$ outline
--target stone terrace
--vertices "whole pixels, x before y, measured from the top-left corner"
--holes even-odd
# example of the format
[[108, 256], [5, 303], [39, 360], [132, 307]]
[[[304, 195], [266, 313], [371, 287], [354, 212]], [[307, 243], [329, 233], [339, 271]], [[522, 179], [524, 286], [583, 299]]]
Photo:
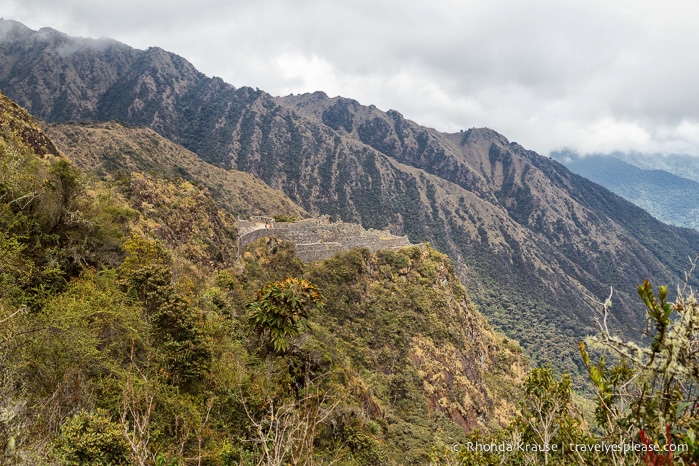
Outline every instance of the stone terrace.
[[295, 222], [276, 222], [270, 217], [252, 217], [248, 220], [236, 220], [239, 234], [238, 247], [239, 252], [249, 243], [261, 237], [268, 236], [273, 236], [295, 243], [298, 257], [305, 262], [325, 259], [341, 251], [364, 247], [372, 251], [383, 249], [395, 249], [411, 245], [407, 236], [396, 236], [385, 230], [365, 229], [357, 224], [341, 222], [331, 222], [328, 216], [323, 216], [319, 218], [306, 219]]

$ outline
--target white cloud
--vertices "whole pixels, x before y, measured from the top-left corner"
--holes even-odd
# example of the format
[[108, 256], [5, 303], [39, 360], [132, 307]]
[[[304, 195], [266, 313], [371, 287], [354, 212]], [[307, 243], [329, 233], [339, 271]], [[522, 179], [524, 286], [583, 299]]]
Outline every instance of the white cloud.
[[254, 0], [113, 0], [107, 3], [82, 0], [0, 0], [2, 14], [36, 29], [47, 25], [72, 35], [115, 38], [139, 49], [155, 45], [184, 56], [208, 76], [217, 75], [237, 86], [255, 86], [276, 95], [322, 90], [331, 95], [342, 95], [386, 110], [392, 108], [421, 124], [447, 131], [486, 125], [527, 147], [543, 154], [563, 146], [585, 151], [684, 152], [699, 156], [699, 94], [694, 90], [699, 79], [699, 62], [693, 57], [699, 43], [699, 30], [694, 23], [699, 14], [699, 3], [683, 0], [654, 1], [548, 0], [435, 1], [357, 0], [353, 2]]

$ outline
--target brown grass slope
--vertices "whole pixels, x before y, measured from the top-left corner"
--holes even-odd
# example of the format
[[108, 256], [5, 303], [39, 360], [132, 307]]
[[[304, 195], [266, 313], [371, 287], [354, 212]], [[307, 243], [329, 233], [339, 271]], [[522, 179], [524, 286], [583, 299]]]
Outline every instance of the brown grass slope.
[[205, 162], [195, 154], [161, 136], [152, 130], [144, 127], [132, 127], [116, 122], [88, 124], [55, 124], [46, 126], [46, 132], [80, 169], [102, 176], [124, 174], [135, 172], [158, 173], [171, 178], [180, 177], [201, 186], [206, 187], [219, 205], [233, 215], [245, 217], [252, 215], [285, 215], [297, 217], [307, 217], [307, 213], [278, 190], [272, 189], [257, 177], [245, 172], [224, 169]]

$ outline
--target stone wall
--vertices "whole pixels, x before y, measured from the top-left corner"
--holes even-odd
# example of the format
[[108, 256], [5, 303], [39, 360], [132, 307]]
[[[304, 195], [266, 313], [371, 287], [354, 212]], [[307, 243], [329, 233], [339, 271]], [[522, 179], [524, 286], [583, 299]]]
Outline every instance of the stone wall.
[[238, 245], [237, 243], [239, 253], [250, 243], [260, 238], [273, 235], [280, 237], [280, 236], [274, 234], [276, 230], [272, 229], [257, 229], [243, 234], [239, 228]]
[[262, 229], [273, 229], [276, 223], [274, 219], [269, 217], [254, 216], [247, 220], [239, 219], [241, 218], [236, 219], [236, 225], [238, 229], [239, 236], [244, 236], [250, 232]]
[[297, 256], [304, 262], [311, 262], [317, 260], [322, 260], [332, 256], [338, 252], [343, 250], [341, 243], [307, 243], [305, 244], [296, 244], [296, 250]]
[[239, 233], [238, 248], [239, 252], [251, 242], [265, 236], [274, 236], [292, 242], [296, 245], [297, 254], [302, 261], [306, 262], [325, 259], [341, 251], [364, 247], [373, 251], [383, 249], [395, 249], [411, 245], [407, 236], [396, 236], [385, 230], [366, 230], [358, 224], [339, 222], [332, 223], [327, 215], [319, 218], [307, 219], [295, 222], [263, 223], [258, 218], [236, 221]]

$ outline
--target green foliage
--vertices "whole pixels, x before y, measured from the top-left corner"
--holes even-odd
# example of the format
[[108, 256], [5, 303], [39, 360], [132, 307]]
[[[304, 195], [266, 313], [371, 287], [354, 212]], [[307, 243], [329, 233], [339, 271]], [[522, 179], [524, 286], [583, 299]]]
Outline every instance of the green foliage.
[[33, 260], [28, 258], [25, 252], [27, 245], [16, 236], [4, 231], [0, 231], [0, 297], [7, 303], [17, 307], [23, 303], [24, 291], [31, 285], [34, 266]]
[[62, 427], [59, 435], [52, 447], [57, 463], [62, 466], [109, 466], [126, 465], [131, 464], [129, 456], [129, 447], [124, 437], [121, 426], [110, 419], [107, 412], [103, 410], [97, 410], [93, 412], [81, 412], [68, 419]]
[[282, 241], [274, 237], [264, 237], [249, 244], [241, 254], [241, 261], [245, 271], [242, 281], [252, 287], [255, 291], [267, 283], [284, 279], [288, 277], [300, 277], [303, 273], [304, 266], [295, 253], [294, 243]]
[[80, 278], [71, 281], [64, 292], [49, 299], [41, 313], [31, 314], [25, 321], [26, 329], [31, 329], [31, 338], [25, 338], [21, 353], [27, 362], [22, 369], [34, 395], [51, 394], [56, 385], [69, 382], [69, 378], [76, 377], [75, 389], [82, 388], [82, 379], [89, 374], [97, 375], [113, 373], [122, 361], [128, 360], [131, 347], [140, 341], [139, 333], [143, 331], [138, 311], [118, 288], [114, 271], [97, 272], [88, 269]]
[[621, 390], [633, 376], [633, 370], [629, 367], [628, 361], [623, 360], [610, 368], [606, 368], [606, 360], [602, 354], [597, 365], [593, 364], [583, 342], [579, 342], [579, 347], [583, 360], [588, 370], [589, 378], [597, 393], [598, 401], [595, 411], [595, 419], [599, 426], [603, 427], [609, 431], [614, 431], [616, 420], [622, 415], [623, 405]]
[[160, 243], [133, 236], [124, 247], [127, 254], [122, 266], [122, 271], [128, 291], [136, 295], [143, 304], [151, 326], [151, 332], [154, 342], [162, 352], [169, 382], [186, 390], [194, 390], [201, 382], [202, 376], [208, 372], [211, 362], [211, 351], [201, 329], [203, 324], [186, 300], [177, 292], [172, 284], [172, 273], [168, 265], [170, 259]]
[[[462, 435], [463, 430], [450, 419], [467, 419], [470, 402], [480, 408], [484, 417], [488, 416], [487, 406], [492, 402], [490, 396], [499, 397], [502, 389], [512, 388], [512, 382], [507, 380], [517, 368], [518, 356], [511, 354], [496, 364], [488, 365], [490, 373], [484, 376], [473, 362], [483, 348], [481, 344], [489, 337], [480, 333], [482, 328], [451, 265], [442, 254], [429, 247], [413, 247], [392, 251], [381, 251], [373, 254], [366, 250], [354, 250], [311, 265], [307, 276], [322, 289], [326, 299], [323, 322], [337, 339], [337, 344], [367, 382], [369, 392], [366, 410], [375, 415], [382, 413], [379, 420], [383, 454], [404, 464], [426, 464], [430, 446], [438, 439], [445, 441]], [[506, 344], [498, 347], [504, 355], [509, 350]], [[458, 374], [470, 374], [462, 379]]]
[[386, 464], [388, 459], [386, 453], [381, 445], [372, 434], [365, 429], [353, 426], [344, 430], [344, 445], [350, 452], [350, 458], [360, 464], [370, 466], [376, 466]]
[[[38, 415], [29, 430], [36, 439], [56, 439], [62, 425], [75, 411], [106, 408], [130, 444], [130, 462], [161, 460], [182, 464], [186, 459], [211, 465], [256, 463], [272, 454], [262, 445], [281, 447], [283, 461], [299, 464], [339, 461], [345, 464], [385, 464], [405, 456], [406, 462], [420, 464], [435, 433], [420, 375], [407, 358], [412, 335], [421, 335], [433, 328], [434, 339], [450, 335], [449, 327], [460, 328], [466, 323], [451, 316], [438, 325], [441, 316], [450, 316], [448, 299], [466, 299], [451, 268], [435, 250], [416, 248], [374, 255], [362, 249], [312, 266], [301, 265], [284, 243], [262, 241], [251, 248], [242, 262], [246, 270], [225, 270], [203, 280], [204, 288], [195, 288], [174, 267], [183, 258], [160, 242], [134, 235], [122, 246], [126, 256], [118, 269], [88, 270], [69, 282], [63, 294], [51, 295], [26, 327], [17, 314], [7, 322], [18, 324], [16, 330], [41, 329], [10, 352], [24, 390], [34, 395], [27, 403]], [[277, 279], [254, 292], [263, 277], [275, 277], [286, 271], [304, 273], [321, 281], [319, 287], [302, 278]], [[20, 271], [25, 250], [9, 240], [7, 262]], [[271, 351], [261, 357], [245, 329], [249, 327], [269, 341]], [[436, 435], [445, 438], [461, 429], [443, 417]], [[330, 312], [318, 290], [328, 287], [335, 302]], [[24, 435], [17, 435], [20, 448], [32, 444]], [[451, 336], [454, 344], [465, 345], [467, 338]], [[278, 336], [287, 343], [274, 345], [272, 338]], [[256, 303], [244, 315], [245, 302]], [[344, 324], [337, 322], [345, 310]]]
[[294, 222], [300, 219], [298, 218], [293, 216], [281, 215], [276, 215], [273, 217], [276, 222], [282, 222], [280, 223], [289, 222]]
[[[667, 287], [659, 287], [656, 293], [646, 279], [637, 289], [646, 309], [647, 318], [644, 345], [623, 340], [611, 334], [607, 323], [611, 299], [603, 303], [599, 320], [600, 336], [593, 339], [597, 350], [601, 346], [613, 352], [611, 366], [602, 354], [596, 364], [584, 343], [580, 342], [579, 349], [596, 397], [595, 423], [591, 429], [587, 427], [572, 399], [572, 384], [569, 376], [555, 377], [550, 367], [532, 369], [524, 384], [520, 413], [507, 428], [488, 436], [475, 433], [452, 449], [439, 443], [434, 447], [430, 457], [435, 464], [526, 464], [645, 464], [661, 465], [698, 463], [699, 455], [696, 433], [699, 428], [699, 413], [696, 401], [699, 395], [699, 360], [696, 355], [696, 346], [699, 333], [699, 304], [686, 285], [674, 302], [669, 301]], [[636, 445], [636, 449], [630, 452], [612, 448], [602, 451], [578, 448], [585, 445], [590, 446]], [[485, 449], [462, 448], [474, 444], [491, 446]], [[520, 450], [517, 445], [535, 446], [534, 450]]]
[[596, 442], [584, 429], [583, 419], [572, 400], [572, 384], [569, 376], [556, 377], [551, 367], [534, 368], [523, 383], [523, 396], [520, 402], [520, 411], [507, 427], [487, 435], [479, 431], [472, 432], [460, 441], [451, 445], [436, 444], [429, 455], [434, 464], [493, 465], [549, 464], [560, 465], [595, 464], [604, 464], [602, 457], [592, 452], [577, 452], [570, 446], [580, 444], [591, 445]]
[[28, 247], [26, 256], [36, 267], [54, 276], [51, 280], [48, 275], [42, 280], [32, 280], [38, 288], [38, 282], [54, 290], [60, 287], [59, 277], [76, 276], [83, 267], [104, 264], [115, 265], [121, 258], [121, 245], [126, 226], [133, 216], [133, 211], [122, 205], [119, 198], [106, 193], [96, 194], [95, 189], [100, 187], [88, 183], [84, 178], [66, 159], [57, 157], [40, 159], [18, 140], [11, 138], [8, 144], [0, 141], [0, 225], [6, 234]]
[[155, 466], [180, 466], [181, 462], [176, 458], [172, 458], [168, 455], [158, 454], [155, 459]]
[[171, 287], [172, 283], [172, 275], [169, 255], [160, 242], [156, 241], [150, 241], [144, 238], [133, 236], [124, 245], [126, 256], [120, 267], [125, 281], [129, 291], [144, 304], [146, 313], [150, 315], [157, 311], [158, 307], [165, 301], [168, 293], [174, 291]]
[[699, 361], [695, 350], [699, 334], [699, 306], [693, 294], [684, 289], [673, 303], [669, 301], [666, 287], [660, 286], [655, 293], [649, 280], [645, 280], [636, 290], [645, 304], [648, 324], [645, 333], [649, 342], [648, 347], [625, 341], [611, 334], [607, 328], [606, 321], [610, 301], [604, 303], [600, 337], [596, 340], [615, 353], [619, 361], [609, 369], [603, 357], [595, 365], [582, 342], [580, 349], [598, 399], [597, 420], [604, 432], [604, 439], [623, 439], [647, 445], [688, 445], [688, 451], [671, 452], [645, 451], [643, 457], [648, 464], [670, 464], [674, 461], [682, 461], [689, 464], [699, 460], [699, 452], [695, 438], [699, 425], [699, 406], [696, 402], [699, 396]]
[[656, 299], [650, 281], [645, 280], [643, 284], [638, 286], [637, 291], [647, 308], [648, 317], [654, 326], [653, 341], [651, 347], [653, 358], [659, 353], [667, 337], [667, 332], [673, 310], [669, 302], [667, 302], [667, 286], [660, 286], [658, 289], [658, 298]]
[[280, 282], [276, 282], [266, 285], [257, 292], [256, 299], [248, 304], [249, 315], [248, 322], [252, 330], [261, 335], [267, 335], [274, 351], [281, 354], [289, 350], [291, 339], [299, 334], [300, 329], [307, 326], [307, 320], [313, 308], [322, 308], [323, 298], [316, 286], [303, 279], [288, 278]]
[[[524, 382], [524, 391], [525, 397], [522, 403], [522, 411], [513, 424], [514, 429], [521, 429], [523, 441], [528, 444], [536, 444], [544, 447], [543, 454], [536, 451], [536, 455], [543, 456], [545, 465], [551, 462], [555, 464], [578, 464], [581, 458], [565, 448], [569, 445], [583, 442], [588, 439], [582, 428], [582, 416], [575, 406], [572, 399], [572, 385], [570, 377], [566, 373], [556, 381], [551, 367], [534, 368]], [[558, 447], [554, 450], [546, 450], [554, 445]]]

